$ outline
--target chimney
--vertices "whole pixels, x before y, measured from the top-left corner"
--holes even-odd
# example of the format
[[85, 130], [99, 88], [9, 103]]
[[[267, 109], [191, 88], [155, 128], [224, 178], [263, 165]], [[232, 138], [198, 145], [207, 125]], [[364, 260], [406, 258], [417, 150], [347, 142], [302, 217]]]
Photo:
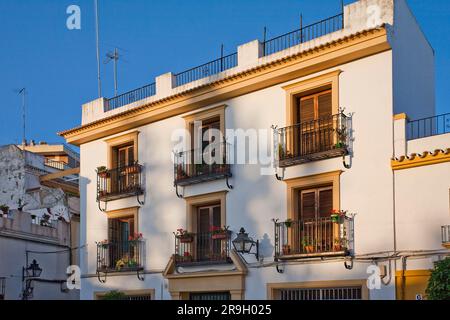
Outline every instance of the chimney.
[[25, 138], [22, 142], [22, 146], [27, 146], [27, 141]]
[[35, 140], [30, 140], [30, 146], [35, 146], [36, 145]]

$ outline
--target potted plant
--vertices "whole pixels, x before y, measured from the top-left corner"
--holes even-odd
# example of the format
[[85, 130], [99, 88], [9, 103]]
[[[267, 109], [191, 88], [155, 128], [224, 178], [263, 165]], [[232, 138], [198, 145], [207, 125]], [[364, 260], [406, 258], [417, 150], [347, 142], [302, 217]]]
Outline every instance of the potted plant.
[[219, 227], [213, 226], [210, 230], [212, 234], [212, 239], [214, 240], [221, 239], [225, 239], [229, 238], [230, 235], [229, 226], [224, 226], [223, 228]]
[[8, 216], [7, 215], [9, 211], [9, 206], [5, 205], [1, 205], [0, 207], [0, 211], [2, 211], [2, 213], [4, 216]]
[[303, 238], [302, 243], [303, 248], [306, 253], [313, 253], [314, 251], [314, 247], [313, 242], [306, 238]]
[[51, 219], [50, 215], [46, 214], [44, 214], [41, 219], [40, 224], [40, 225], [45, 227], [49, 227], [51, 226], [50, 217]]
[[202, 174], [206, 173], [206, 169], [205, 171], [206, 165], [204, 164], [196, 164], [195, 167], [196, 171], [196, 175], [204, 175]]
[[101, 166], [97, 168], [97, 172], [99, 177], [102, 178], [108, 178], [110, 174], [109, 173], [106, 167], [105, 166]]
[[193, 242], [194, 238], [194, 236], [193, 234], [188, 232], [188, 231], [181, 228], [179, 229], [177, 229], [177, 231], [175, 234], [176, 238], [180, 240], [181, 243], [189, 243]]
[[285, 152], [285, 150], [282, 144], [278, 144], [278, 155], [279, 159], [284, 159], [286, 155]]
[[184, 172], [183, 166], [182, 164], [178, 164], [177, 167], [177, 180], [180, 180], [188, 178], [188, 176], [185, 171]]
[[128, 238], [128, 241], [134, 243], [141, 241], [143, 238], [143, 234], [141, 233], [135, 233], [134, 235], [130, 235]]
[[291, 246], [286, 244], [287, 245], [283, 245], [282, 248], [283, 255], [290, 255], [291, 253]]
[[101, 247], [102, 248], [107, 248], [109, 244], [108, 240], [106, 239], [102, 241], [97, 243], [97, 245]]
[[292, 219], [287, 219], [284, 223], [287, 228], [291, 228], [292, 227], [293, 221]]
[[342, 242], [340, 238], [335, 238], [334, 241], [334, 245], [333, 250], [336, 252], [338, 252], [342, 251]]
[[331, 213], [331, 221], [334, 223], [342, 223], [345, 218], [347, 215], [347, 211], [343, 210], [332, 210]]
[[135, 174], [139, 173], [140, 169], [140, 168], [137, 164], [137, 162], [134, 162], [134, 163], [126, 167], [126, 173], [129, 174]]

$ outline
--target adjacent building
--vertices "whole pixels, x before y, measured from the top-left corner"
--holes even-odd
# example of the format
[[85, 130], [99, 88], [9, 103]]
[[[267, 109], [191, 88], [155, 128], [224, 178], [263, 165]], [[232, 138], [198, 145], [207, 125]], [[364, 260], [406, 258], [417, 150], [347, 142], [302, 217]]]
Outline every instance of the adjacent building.
[[[62, 145], [48, 145], [43, 143], [39, 145], [25, 143], [19, 146], [9, 145], [0, 147], [0, 250], [2, 254], [0, 261], [0, 299], [16, 300], [21, 299], [79, 299], [79, 290], [68, 290], [66, 284], [68, 266], [79, 264], [79, 236], [80, 214], [78, 183], [79, 167], [71, 167], [79, 163], [79, 155]], [[36, 270], [41, 269], [41, 274], [33, 274], [33, 266]], [[57, 160], [52, 159], [62, 156]]]
[[448, 255], [450, 215], [450, 116], [435, 114], [434, 52], [404, 0], [361, 0], [345, 6], [340, 14], [264, 42], [257, 40], [241, 45], [234, 53], [181, 73], [157, 76], [155, 83], [110, 99], [102, 98], [83, 105], [81, 126], [59, 133], [70, 143], [80, 147], [81, 243], [87, 245], [81, 254], [82, 299], [100, 299], [111, 290], [123, 291], [130, 299], [291, 299], [296, 300], [345, 299], [413, 299], [425, 297], [426, 282], [434, 262]]

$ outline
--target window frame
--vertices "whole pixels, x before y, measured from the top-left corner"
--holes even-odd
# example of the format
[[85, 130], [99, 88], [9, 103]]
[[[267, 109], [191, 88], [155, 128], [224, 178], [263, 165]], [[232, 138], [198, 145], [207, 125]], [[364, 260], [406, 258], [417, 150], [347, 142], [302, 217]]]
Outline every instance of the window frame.
[[313, 189], [322, 187], [327, 186], [332, 186], [333, 194], [333, 209], [340, 210], [340, 176], [343, 172], [341, 169], [336, 171], [330, 172], [291, 179], [285, 180], [287, 188], [287, 219], [295, 220], [299, 209], [298, 192], [301, 190]]
[[114, 169], [117, 165], [114, 154], [114, 149], [116, 149], [128, 145], [133, 145], [134, 158], [134, 162], [138, 162], [138, 141], [139, 131], [134, 131], [129, 133], [108, 139], [104, 140], [107, 145], [107, 169]]
[[342, 72], [341, 70], [336, 70], [334, 71], [311, 78], [282, 87], [286, 93], [286, 125], [291, 126], [296, 124], [297, 100], [298, 98], [325, 90], [331, 90], [332, 98], [332, 115], [339, 114], [339, 77]]

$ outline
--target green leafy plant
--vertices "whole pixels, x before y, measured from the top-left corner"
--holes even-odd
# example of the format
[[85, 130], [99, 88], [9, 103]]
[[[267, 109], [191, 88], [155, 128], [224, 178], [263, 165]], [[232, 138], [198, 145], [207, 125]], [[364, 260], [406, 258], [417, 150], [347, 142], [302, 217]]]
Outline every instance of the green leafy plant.
[[107, 171], [107, 168], [105, 166], [101, 166], [97, 168], [97, 172], [99, 173], [103, 173]]
[[293, 221], [292, 219], [287, 219], [284, 223], [287, 228], [291, 228], [292, 227]]
[[430, 300], [450, 300], [450, 256], [445, 259], [436, 263], [434, 268], [431, 274], [426, 291], [427, 297]]
[[116, 291], [114, 290], [107, 293], [103, 296], [100, 298], [103, 300], [123, 300], [127, 297], [126, 296], [123, 292]]
[[3, 213], [3, 214], [7, 214], [9, 211], [9, 206], [5, 205], [1, 205], [0, 207], [0, 211], [4, 212]]

